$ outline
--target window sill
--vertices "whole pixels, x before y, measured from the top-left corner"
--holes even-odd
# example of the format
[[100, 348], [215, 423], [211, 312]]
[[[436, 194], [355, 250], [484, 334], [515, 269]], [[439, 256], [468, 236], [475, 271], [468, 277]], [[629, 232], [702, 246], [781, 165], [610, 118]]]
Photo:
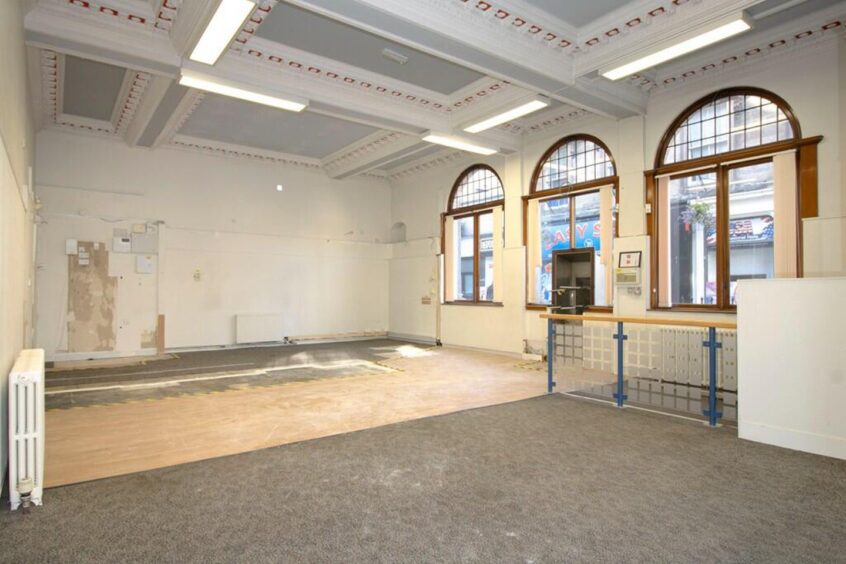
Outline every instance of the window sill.
[[737, 310], [736, 306], [724, 309], [717, 306], [703, 305], [699, 306], [695, 305], [676, 305], [678, 306], [662, 307], [653, 307], [648, 309], [648, 311], [665, 312], [676, 312], [699, 313], [720, 314], [737, 315]]
[[[589, 306], [585, 308], [585, 312], [590, 313], [613, 313], [613, 306]], [[525, 310], [536, 311], [544, 311], [551, 306], [543, 304], [534, 304], [530, 303], [525, 306]]]
[[503, 307], [503, 302], [484, 302], [464, 301], [458, 300], [456, 301], [447, 301], [443, 303], [443, 305], [454, 306], [452, 305], [463, 306], [491, 307]]

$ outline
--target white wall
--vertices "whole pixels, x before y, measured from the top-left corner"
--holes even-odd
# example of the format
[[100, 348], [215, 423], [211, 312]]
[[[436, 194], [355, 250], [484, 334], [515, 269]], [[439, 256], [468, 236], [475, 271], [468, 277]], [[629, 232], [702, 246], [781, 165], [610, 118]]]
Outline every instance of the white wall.
[[839, 324], [846, 309], [846, 278], [820, 278], [814, 279], [740, 281], [738, 291], [741, 295], [738, 317], [738, 365], [739, 377], [738, 400], [739, 406], [738, 433], [741, 438], [838, 458], [846, 459], [846, 411], [843, 404], [846, 399], [846, 353]]
[[[142, 222], [159, 225], [160, 233], [157, 274], [136, 275], [132, 261], [118, 266], [112, 273], [120, 277], [116, 301], [117, 349], [110, 354], [132, 354], [141, 351], [140, 334], [155, 327], [155, 313], [166, 315], [166, 347], [175, 348], [234, 344], [234, 315], [252, 313], [283, 313], [290, 337], [382, 331], [388, 330], [390, 202], [392, 196], [385, 180], [368, 177], [337, 181], [314, 169], [209, 155], [169, 148], [152, 150], [128, 147], [121, 142], [45, 130], [38, 135], [37, 194], [42, 204], [38, 248], [37, 303], [37, 340], [51, 358], [60, 358], [66, 348], [68, 263], [64, 251], [66, 238], [111, 243], [112, 229]], [[154, 300], [156, 309], [134, 307], [138, 300]], [[142, 283], [146, 288], [127, 290]], [[109, 258], [122, 260], [116, 252]], [[275, 191], [281, 182], [284, 192]]]
[[[473, 163], [487, 163], [497, 170], [505, 185], [505, 279], [508, 283], [501, 308], [442, 305], [438, 327], [436, 310], [424, 321], [402, 316], [408, 305], [401, 304], [399, 296], [407, 292], [409, 300], [416, 300], [429, 283], [422, 278], [391, 278], [404, 286], [398, 289], [393, 286], [391, 325], [429, 337], [439, 333], [443, 343], [512, 352], [543, 351], [547, 331], [537, 312], [525, 310], [525, 264], [522, 237], [522, 195], [528, 194], [534, 168], [543, 153], [560, 138], [577, 133], [592, 134], [606, 143], [616, 162], [620, 184], [619, 238], [614, 241], [614, 250], [643, 250], [645, 274], [649, 271], [643, 171], [653, 168], [658, 144], [668, 125], [691, 103], [714, 90], [731, 86], [754, 86], [769, 89], [788, 101], [801, 123], [803, 136], [825, 136], [819, 147], [819, 178], [820, 218], [805, 221], [804, 242], [805, 276], [846, 275], [846, 200], [841, 173], [841, 100], [846, 100], [846, 81], [837, 74], [846, 76], [846, 52], [836, 38], [828, 38], [795, 51], [762, 58], [753, 65], [747, 64], [668, 89], [652, 91], [646, 116], [618, 120], [587, 116], [525, 138], [522, 151], [508, 157], [476, 158], [468, 156], [423, 172], [393, 179], [392, 221], [407, 223], [409, 239], [431, 238], [436, 241], [440, 234], [439, 216], [445, 209], [449, 191], [460, 172]], [[648, 310], [648, 279], [640, 296], [615, 296], [615, 311], [625, 315], [674, 316]], [[423, 264], [432, 260], [431, 253], [421, 248], [416, 260]], [[687, 314], [683, 317], [733, 318], [726, 314]]]
[[8, 373], [21, 349], [30, 345], [31, 310], [32, 244], [32, 202], [29, 195], [28, 172], [33, 160], [33, 130], [27, 89], [26, 58], [23, 36], [21, 5], [16, 1], [0, 2], [0, 102], [0, 313], [0, 406], [0, 475], [4, 474], [7, 463], [7, 383]]

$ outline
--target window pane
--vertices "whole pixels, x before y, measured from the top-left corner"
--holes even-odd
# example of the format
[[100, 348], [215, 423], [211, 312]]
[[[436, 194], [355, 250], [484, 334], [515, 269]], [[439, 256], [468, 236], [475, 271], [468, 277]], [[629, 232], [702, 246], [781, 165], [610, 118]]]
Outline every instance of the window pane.
[[541, 303], [549, 304], [551, 297], [552, 256], [555, 251], [570, 249], [570, 197], [563, 197], [539, 202], [539, 207], [541, 254], [541, 271], [536, 279], [539, 286], [537, 294], [540, 298]]
[[474, 300], [474, 245], [475, 241], [473, 216], [454, 220], [454, 235], [455, 247], [454, 252], [455, 300]]
[[774, 199], [773, 162], [730, 169], [729, 174], [729, 244], [730, 300], [732, 304], [736, 304], [735, 291], [738, 280], [753, 278], [772, 278], [774, 274]]
[[493, 269], [494, 264], [493, 251], [493, 213], [486, 213], [479, 216], [479, 266], [480, 270], [479, 277], [479, 301], [493, 301], [494, 282]]
[[582, 139], [576, 139], [566, 143], [553, 152], [541, 166], [535, 189], [539, 191], [552, 189], [614, 175], [614, 168], [610, 158], [606, 151], [593, 142]]
[[663, 164], [670, 164], [761, 145], [793, 138], [793, 133], [786, 115], [776, 104], [767, 99], [751, 95], [734, 95], [720, 98], [693, 111], [685, 121], [678, 126], [665, 150]]
[[476, 167], [463, 176], [453, 198], [452, 205], [452, 210], [479, 205], [504, 199], [503, 189], [496, 174], [486, 167]]
[[671, 299], [671, 304], [716, 304], [716, 174], [712, 172], [676, 179], [669, 181], [669, 210], [662, 210], [670, 220], [668, 228], [670, 256], [669, 262]]

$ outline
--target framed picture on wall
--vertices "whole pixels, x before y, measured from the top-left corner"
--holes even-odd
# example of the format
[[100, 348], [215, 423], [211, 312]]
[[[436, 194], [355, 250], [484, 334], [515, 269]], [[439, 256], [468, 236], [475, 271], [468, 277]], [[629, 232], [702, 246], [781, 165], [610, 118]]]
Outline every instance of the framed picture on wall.
[[619, 255], [618, 268], [640, 268], [641, 264], [641, 259], [642, 251], [628, 251], [626, 252], [621, 252]]

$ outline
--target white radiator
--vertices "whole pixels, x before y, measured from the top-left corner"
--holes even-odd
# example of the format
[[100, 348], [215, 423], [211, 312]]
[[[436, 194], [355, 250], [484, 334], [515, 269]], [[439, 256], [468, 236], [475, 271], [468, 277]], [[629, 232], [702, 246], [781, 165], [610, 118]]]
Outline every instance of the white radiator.
[[13, 368], [9, 378], [9, 472], [11, 509], [15, 510], [20, 506], [22, 495], [29, 493], [31, 502], [36, 505], [42, 505], [44, 458], [44, 349], [29, 349], [21, 352]]

